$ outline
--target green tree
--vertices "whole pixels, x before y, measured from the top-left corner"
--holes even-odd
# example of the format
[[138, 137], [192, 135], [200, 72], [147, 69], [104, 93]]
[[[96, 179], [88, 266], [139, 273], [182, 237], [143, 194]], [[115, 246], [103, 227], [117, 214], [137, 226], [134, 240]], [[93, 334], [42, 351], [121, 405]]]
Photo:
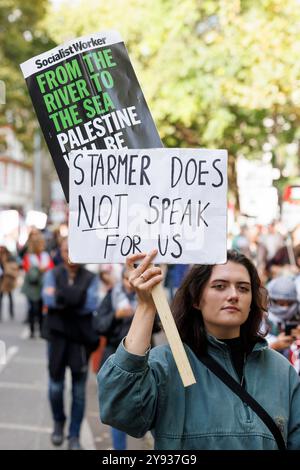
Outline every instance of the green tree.
[[0, 61], [1, 65], [0, 74], [0, 79], [5, 83], [6, 93], [6, 105], [0, 105], [0, 125], [10, 124], [14, 129], [27, 150], [32, 150], [33, 136], [34, 131], [37, 127], [37, 122], [32, 105], [23, 76], [20, 69], [19, 64], [35, 55], [55, 46], [55, 43], [50, 39], [41, 25], [41, 21], [47, 12], [48, 0], [37, 0], [33, 2], [29, 0], [1, 0], [0, 5]]

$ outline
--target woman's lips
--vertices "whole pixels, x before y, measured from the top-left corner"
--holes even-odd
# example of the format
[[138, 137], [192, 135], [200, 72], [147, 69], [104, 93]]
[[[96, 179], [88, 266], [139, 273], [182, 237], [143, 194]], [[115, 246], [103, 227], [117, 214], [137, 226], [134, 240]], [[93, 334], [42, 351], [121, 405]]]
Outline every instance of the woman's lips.
[[223, 307], [222, 310], [235, 311], [239, 311], [241, 310], [237, 307], [233, 306], [226, 306], [228, 307]]

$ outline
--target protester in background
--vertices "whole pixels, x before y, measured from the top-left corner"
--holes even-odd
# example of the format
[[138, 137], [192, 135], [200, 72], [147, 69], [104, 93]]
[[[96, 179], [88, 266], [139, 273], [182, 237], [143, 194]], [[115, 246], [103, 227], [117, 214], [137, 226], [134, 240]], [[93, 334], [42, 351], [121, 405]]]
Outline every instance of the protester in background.
[[30, 228], [30, 229], [26, 243], [21, 247], [18, 250], [18, 254], [19, 258], [23, 261], [24, 256], [28, 253], [31, 242], [34, 241], [35, 238], [40, 238], [42, 235], [41, 231], [35, 227], [34, 226]]
[[265, 246], [261, 241], [261, 227], [258, 223], [249, 227], [248, 231], [248, 235], [250, 255], [251, 260], [259, 271], [263, 271], [265, 269], [267, 256], [267, 250]]
[[266, 233], [261, 234], [260, 237], [260, 242], [265, 246], [266, 250], [266, 261], [270, 260], [274, 257], [278, 250], [284, 246], [284, 239], [282, 235], [278, 230], [276, 223], [276, 221], [273, 221], [268, 225]]
[[178, 265], [170, 264], [166, 266], [166, 274], [164, 284], [168, 291], [169, 295], [168, 295], [170, 303], [172, 301], [178, 288], [180, 285], [189, 268], [189, 264], [182, 264]]
[[112, 264], [101, 264], [99, 270], [100, 287], [99, 296], [100, 301], [102, 301], [108, 292], [113, 288], [117, 281], [115, 271], [114, 273], [114, 268]]
[[295, 282], [292, 277], [285, 276], [281, 276], [271, 280], [267, 286], [270, 301], [269, 304], [268, 316], [266, 322], [268, 329], [268, 334], [267, 339], [271, 348], [280, 352], [291, 362], [299, 374], [300, 366], [299, 362], [300, 342], [300, 324], [299, 305], [297, 297], [297, 292]]
[[300, 243], [300, 225], [297, 225], [291, 233], [287, 233], [286, 238], [284, 242], [284, 246], [280, 248], [275, 254], [267, 263], [267, 270], [269, 274], [269, 280], [279, 276], [284, 275], [297, 275], [299, 271], [299, 267], [296, 260], [297, 254], [295, 250], [296, 246]]
[[63, 261], [61, 254], [61, 250], [60, 246], [62, 241], [62, 237], [60, 233], [60, 229], [59, 228], [55, 228], [52, 233], [52, 237], [50, 241], [49, 240], [48, 250], [50, 254], [55, 266], [56, 266], [62, 263]]
[[295, 257], [292, 245], [291, 246], [288, 241], [287, 244], [278, 250], [273, 258], [272, 258], [267, 262], [266, 267], [269, 279], [270, 280], [283, 275], [292, 275], [297, 273], [298, 269], [295, 263]]
[[[98, 296], [100, 306], [107, 294], [111, 292], [112, 289], [116, 283], [116, 276], [113, 264], [101, 264], [99, 270], [99, 276], [100, 282]], [[103, 355], [107, 343], [107, 339], [106, 330], [103, 334], [103, 331], [98, 331], [99, 337], [100, 335], [98, 348], [92, 353], [91, 360], [92, 371], [96, 374], [98, 373], [102, 361]], [[96, 317], [95, 323], [97, 323], [97, 319]], [[96, 329], [99, 329], [96, 324]]]
[[[115, 354], [106, 361], [98, 375], [100, 413], [102, 421], [136, 437], [141, 437], [150, 429], [155, 437], [155, 449], [258, 450], [283, 448], [285, 443], [288, 449], [300, 449], [300, 382], [296, 372], [285, 358], [269, 348], [260, 331], [265, 305], [265, 299], [257, 272], [252, 262], [243, 255], [233, 251], [227, 253], [227, 263], [223, 265], [196, 266], [191, 269], [175, 296], [173, 307], [173, 313], [197, 382], [188, 388], [184, 387], [168, 345], [155, 347], [149, 354], [152, 329], [156, 311], [151, 294], [152, 287], [162, 281], [161, 268], [151, 266], [158, 250], [154, 250], [148, 255], [142, 253], [127, 257], [127, 266], [130, 283], [137, 293], [138, 305], [127, 337], [119, 346]], [[206, 359], [218, 365], [233, 378], [239, 390], [244, 388], [267, 412], [273, 425], [272, 431], [250, 406], [245, 405], [243, 399], [235, 393], [204, 363]], [[140, 266], [134, 266], [140, 260]]]
[[68, 439], [68, 450], [80, 450], [80, 430], [85, 408], [85, 390], [87, 378], [89, 355], [97, 348], [99, 339], [93, 328], [93, 314], [98, 304], [98, 278], [82, 266], [68, 262], [68, 243], [65, 239], [61, 245], [61, 252], [64, 262], [47, 273], [44, 279], [43, 290], [43, 296], [44, 304], [48, 311], [45, 317], [44, 337], [48, 340], [49, 380], [49, 397], [54, 423], [54, 427], [51, 439], [53, 445], [58, 446], [62, 444], [64, 439], [64, 429], [66, 418], [64, 407], [64, 390], [65, 370], [69, 366], [72, 376], [72, 399]]
[[[300, 304], [300, 244], [297, 244], [294, 249], [295, 259], [296, 265], [298, 269], [298, 271], [295, 276], [295, 279], [294, 277], [297, 293], [297, 298], [300, 307]], [[300, 308], [299, 306], [299, 310]]]
[[[25, 244], [24, 245], [20, 247], [19, 245], [18, 250], [18, 259], [19, 267], [23, 269], [23, 261], [25, 256], [28, 252], [30, 247], [36, 238], [38, 238], [42, 237], [42, 234], [40, 230], [33, 226], [33, 227], [30, 228], [29, 232], [28, 237]], [[25, 324], [29, 324], [29, 317], [30, 307], [28, 307], [27, 313], [25, 318], [24, 319], [23, 323]]]
[[28, 299], [28, 318], [30, 329], [30, 338], [34, 338], [35, 334], [35, 326], [36, 320], [38, 321], [40, 334], [42, 330], [42, 285], [44, 273], [53, 268], [54, 266], [53, 262], [50, 256], [45, 250], [45, 241], [43, 237], [40, 233], [35, 233], [30, 239], [28, 246], [28, 251], [23, 258], [23, 268], [25, 272], [25, 276], [22, 291]]
[[[102, 365], [109, 356], [115, 352], [120, 342], [127, 334], [130, 327], [133, 315], [137, 305], [135, 292], [128, 280], [128, 274], [126, 270], [123, 270], [122, 277], [122, 281], [118, 282], [114, 287], [109, 290], [102, 302], [98, 310], [98, 332], [106, 337], [107, 341], [102, 360]], [[112, 440], [114, 450], [126, 450], [127, 444], [127, 434], [112, 427]]]
[[248, 235], [248, 229], [247, 225], [242, 225], [240, 228], [240, 233], [235, 236], [232, 241], [232, 249], [236, 250], [251, 259], [250, 244], [249, 238]]
[[14, 312], [13, 291], [16, 287], [19, 270], [18, 264], [7, 248], [4, 246], [0, 246], [0, 322], [2, 319], [2, 302], [5, 292], [8, 296], [9, 302], [9, 310], [10, 318], [13, 319], [14, 317]]

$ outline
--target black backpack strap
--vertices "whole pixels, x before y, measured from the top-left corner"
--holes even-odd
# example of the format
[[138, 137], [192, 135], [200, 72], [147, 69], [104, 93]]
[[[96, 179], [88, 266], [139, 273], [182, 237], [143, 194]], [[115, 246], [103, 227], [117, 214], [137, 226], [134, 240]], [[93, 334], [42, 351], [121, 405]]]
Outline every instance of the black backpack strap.
[[247, 393], [245, 389], [216, 361], [209, 355], [201, 356], [198, 355], [199, 360], [217, 376], [221, 380], [237, 395], [241, 398], [243, 402], [250, 406], [253, 410], [260, 418], [266, 425], [273, 435], [276, 441], [279, 450], [286, 450], [286, 446], [281, 432], [271, 416], [267, 412], [251, 395]]

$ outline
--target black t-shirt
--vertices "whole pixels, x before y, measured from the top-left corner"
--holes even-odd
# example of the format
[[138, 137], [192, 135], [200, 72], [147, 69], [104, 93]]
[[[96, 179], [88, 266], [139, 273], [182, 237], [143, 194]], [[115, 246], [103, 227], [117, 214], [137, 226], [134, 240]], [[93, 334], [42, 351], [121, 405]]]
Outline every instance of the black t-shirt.
[[240, 337], [236, 337], [238, 338], [226, 339], [221, 339], [222, 342], [226, 343], [229, 348], [233, 364], [241, 382], [242, 381], [245, 353], [243, 345]]

